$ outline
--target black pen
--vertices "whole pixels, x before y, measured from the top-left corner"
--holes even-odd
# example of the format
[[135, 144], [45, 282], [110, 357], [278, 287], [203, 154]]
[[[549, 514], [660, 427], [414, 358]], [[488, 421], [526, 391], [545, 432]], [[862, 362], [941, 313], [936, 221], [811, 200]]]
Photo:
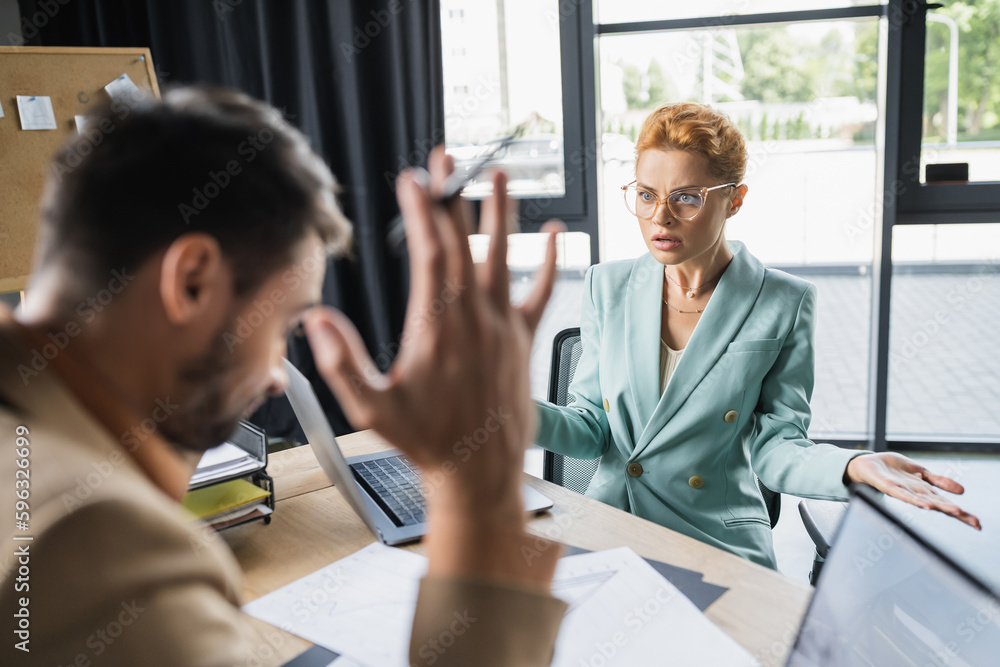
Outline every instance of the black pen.
[[[434, 201], [435, 205], [448, 206], [458, 197], [467, 185], [473, 181], [490, 162], [515, 139], [519, 137], [525, 131], [525, 124], [516, 125], [514, 132], [500, 139], [498, 144], [481, 160], [477, 163], [464, 175], [454, 172], [445, 180], [444, 191], [441, 196]], [[387, 238], [390, 247], [395, 248], [399, 247], [405, 239], [405, 227], [402, 216], [398, 214], [391, 222]]]

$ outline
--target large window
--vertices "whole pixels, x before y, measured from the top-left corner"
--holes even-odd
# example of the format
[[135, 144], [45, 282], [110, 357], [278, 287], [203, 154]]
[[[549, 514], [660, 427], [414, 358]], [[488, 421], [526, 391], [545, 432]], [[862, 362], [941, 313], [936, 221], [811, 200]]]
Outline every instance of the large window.
[[464, 189], [463, 197], [474, 202], [490, 194], [492, 170], [502, 167], [509, 176], [508, 190], [518, 202], [517, 221], [522, 232], [536, 232], [545, 221], [555, 217], [565, 222], [570, 231], [587, 234], [590, 246], [587, 256], [597, 258], [597, 176], [593, 164], [598, 153], [593, 125], [584, 119], [593, 117], [593, 101], [580, 82], [593, 79], [592, 43], [584, 37], [583, 25], [593, 25], [583, 5], [555, 0], [442, 0], [440, 14], [443, 68], [444, 139], [459, 171], [467, 173], [498, 145], [498, 139], [519, 130], [522, 134], [495, 157], [491, 164]]
[[679, 101], [709, 102], [737, 123], [747, 139], [750, 156], [746, 179], [749, 190], [745, 205], [727, 226], [727, 238], [743, 241], [751, 252], [770, 265], [804, 276], [819, 287], [816, 345], [817, 367], [811, 434], [818, 438], [865, 438], [868, 426], [867, 394], [871, 322], [871, 286], [878, 165], [875, 136], [878, 117], [879, 18], [869, 17], [846, 21], [830, 20], [602, 35], [598, 40], [602, 140], [601, 185], [601, 261], [636, 257], [647, 252], [634, 217], [625, 208], [619, 187], [634, 180], [634, 142], [644, 117], [661, 104]]
[[746, 204], [727, 230], [728, 237], [745, 241], [757, 256], [772, 264], [870, 264], [874, 255], [870, 224], [861, 234], [854, 231], [857, 216], [872, 209], [877, 178], [874, 136], [877, 117], [876, 82], [878, 55], [878, 20], [864, 20], [610, 36], [599, 39], [603, 142], [602, 261], [636, 256], [646, 251], [634, 219], [623, 206], [619, 187], [634, 179], [634, 141], [644, 117], [665, 102], [688, 101], [709, 103], [729, 115], [747, 136], [750, 156], [746, 181], [750, 188]]
[[509, 177], [509, 191], [516, 196], [561, 195], [565, 194], [564, 150], [559, 22], [551, 18], [557, 15], [558, 0], [442, 0], [442, 50], [451, 56], [444, 58], [445, 137], [448, 152], [454, 157], [458, 171], [468, 170], [493, 148], [492, 142], [522, 125], [524, 132], [464, 191], [467, 197], [481, 198], [492, 190], [491, 172], [502, 167]]
[[[594, 37], [599, 103], [594, 121], [601, 133], [601, 260], [634, 257], [645, 250], [616, 188], [631, 179], [635, 135], [643, 117], [660, 103], [681, 100], [708, 102], [730, 114], [748, 137], [752, 158], [746, 181], [750, 189], [745, 206], [729, 225], [728, 238], [741, 240], [766, 263], [806, 277], [819, 287], [812, 437], [884, 449], [1000, 449], [1000, 419], [991, 413], [1000, 392], [996, 328], [1000, 321], [1000, 23], [1000, 0], [951, 2], [928, 13], [926, 3], [891, 0], [885, 3], [854, 1], [647, 3], [598, 0]], [[944, 164], [933, 178], [927, 178], [927, 164]]]
[[1000, 319], [1000, 224], [964, 225], [899, 226], [893, 233], [893, 292], [890, 321], [888, 416], [888, 438], [897, 440], [1000, 441], [1000, 415], [995, 408], [1000, 402]]
[[[997, 340], [994, 327], [1000, 295], [995, 277], [1000, 245], [1000, 132], [1000, 85], [997, 74], [1000, 1], [951, 2], [928, 13], [924, 4], [895, 1], [889, 7], [907, 18], [890, 25], [888, 48], [887, 118], [884, 181], [887, 194], [876, 262], [880, 274], [872, 400], [876, 409], [872, 438], [876, 446], [903, 449], [973, 449], [1000, 450], [1000, 424], [989, 407], [1000, 392], [1000, 376], [996, 371]], [[929, 164], [955, 164], [934, 178], [927, 177]]]
[[978, 2], [951, 2], [927, 14], [922, 131], [921, 180], [926, 183], [926, 167], [928, 163], [968, 163], [968, 181], [1000, 181], [1000, 0], [986, 0]]
[[[1000, 0], [952, 1], [928, 11], [928, 3], [899, 0], [710, 0], [697, 3], [600, 0], [568, 3], [546, 0], [537, 4], [546, 24], [559, 23], [565, 201], [580, 200], [570, 217], [571, 229], [601, 233], [591, 244], [593, 262], [631, 258], [647, 252], [633, 218], [624, 207], [619, 188], [633, 179], [635, 139], [642, 121], [659, 104], [676, 101], [707, 102], [725, 111], [743, 130], [750, 147], [747, 202], [726, 230], [768, 265], [802, 276], [817, 285], [816, 376], [810, 436], [844, 445], [892, 449], [1000, 449], [1000, 418], [992, 413], [1000, 393], [1000, 269]], [[535, 185], [537, 201], [557, 201], [555, 177]], [[568, 280], [557, 301], [578, 302], [580, 286]], [[501, 0], [480, 11], [504, 11], [510, 26], [514, 0]], [[532, 77], [542, 78], [553, 56], [531, 60]], [[479, 145], [496, 134], [467, 140]]]

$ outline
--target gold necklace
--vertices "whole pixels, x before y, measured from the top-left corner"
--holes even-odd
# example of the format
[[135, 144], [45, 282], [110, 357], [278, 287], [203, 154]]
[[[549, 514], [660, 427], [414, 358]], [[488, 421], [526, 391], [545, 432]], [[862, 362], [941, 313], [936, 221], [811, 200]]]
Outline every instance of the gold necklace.
[[676, 286], [687, 292], [685, 294], [687, 298], [694, 298], [697, 296], [696, 291], [715, 282], [721, 277], [722, 273], [721, 272], [711, 280], [707, 281], [696, 287], [687, 287], [680, 284], [669, 276], [665, 266], [664, 273], [665, 277]]
[[679, 313], [686, 314], [695, 314], [702, 313], [704, 309], [698, 309], [691, 311], [687, 311], [679, 309], [673, 306], [666, 301], [666, 299], [662, 299], [663, 303], [669, 308]]

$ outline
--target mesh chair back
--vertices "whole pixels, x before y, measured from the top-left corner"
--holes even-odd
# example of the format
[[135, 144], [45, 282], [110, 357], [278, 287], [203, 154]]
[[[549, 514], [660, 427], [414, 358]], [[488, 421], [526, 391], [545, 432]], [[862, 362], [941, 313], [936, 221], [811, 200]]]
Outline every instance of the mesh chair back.
[[781, 504], [780, 494], [767, 488], [758, 478], [757, 483], [767, 509], [771, 528], [773, 529], [778, 521], [780, 516]]
[[[575, 374], [582, 350], [582, 344], [579, 326], [559, 332], [554, 338], [548, 399], [550, 403], [562, 406], [568, 405], [570, 399], [569, 388]], [[544, 479], [580, 493], [584, 493], [597, 469], [600, 459], [584, 460], [567, 457], [546, 450], [544, 454]]]
[[576, 371], [582, 351], [582, 342], [579, 327], [562, 330], [554, 340], [549, 392], [549, 401], [556, 405], [567, 406], [570, 398], [569, 389]]

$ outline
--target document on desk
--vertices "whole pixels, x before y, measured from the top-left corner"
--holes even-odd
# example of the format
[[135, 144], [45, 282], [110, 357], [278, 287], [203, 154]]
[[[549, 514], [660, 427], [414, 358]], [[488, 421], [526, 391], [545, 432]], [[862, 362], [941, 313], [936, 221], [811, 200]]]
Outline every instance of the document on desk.
[[560, 631], [552, 664], [562, 667], [575, 667], [595, 665], [697, 665], [705, 667], [759, 667], [759, 663], [741, 646], [711, 622], [693, 603], [643, 559], [626, 546], [616, 549], [582, 554], [563, 558], [557, 567], [552, 593], [570, 605]]
[[[664, 664], [730, 667], [759, 667], [759, 663], [744, 649], [707, 619], [687, 598], [629, 548], [617, 549], [566, 557], [558, 564], [552, 593], [570, 604], [559, 633], [553, 662], [554, 666]], [[247, 613], [367, 666], [407, 666], [409, 636], [421, 577], [426, 570], [425, 557], [376, 543], [244, 606]]]
[[244, 606], [246, 613], [370, 667], [408, 666], [408, 641], [417, 599], [419, 580], [427, 570], [426, 557], [400, 549], [385, 546], [377, 542]]

